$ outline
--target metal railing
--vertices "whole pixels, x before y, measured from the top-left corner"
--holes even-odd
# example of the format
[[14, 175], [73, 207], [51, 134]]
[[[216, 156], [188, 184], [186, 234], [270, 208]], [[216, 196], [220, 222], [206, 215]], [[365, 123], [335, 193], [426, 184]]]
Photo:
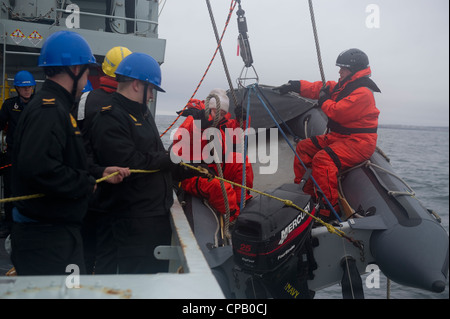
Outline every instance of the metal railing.
[[[127, 17], [117, 16], [109, 14], [103, 14], [90, 12], [80, 11], [76, 11], [76, 13], [82, 15], [114, 20], [129, 21], [133, 22], [134, 30], [132, 34], [137, 35], [142, 33], [138, 32], [138, 23], [145, 23], [151, 26], [155, 26], [155, 30], [150, 30], [148, 29], [141, 32], [143, 33], [150, 32], [156, 34], [158, 25], [159, 25], [157, 21], [141, 19]], [[11, 51], [7, 51], [6, 47], [7, 45], [7, 37], [5, 33], [6, 27], [4, 23], [0, 22], [0, 29], [3, 30], [2, 34], [3, 41], [2, 46], [3, 44], [2, 79], [1, 83], [2, 85], [2, 104], [5, 99], [5, 82], [10, 79], [5, 79], [6, 73], [6, 55], [28, 55], [37, 56], [40, 54], [35, 52]], [[58, 25], [60, 20], [63, 16], [63, 14], [70, 15], [75, 11], [67, 11], [64, 9], [57, 8], [51, 10], [55, 12], [53, 25]], [[134, 15], [136, 18], [137, 12], [137, 0], [135, 4], [135, 10]], [[9, 12], [10, 8], [5, 6], [4, 2], [3, 4]]]
[[[141, 19], [125, 17], [118, 16], [106, 14], [93, 13], [91, 12], [77, 11], [78, 14], [83, 15], [97, 17], [101, 18], [128, 21], [134, 22], [134, 28], [133, 32], [134, 34], [138, 34], [137, 27], [137, 23], [146, 23], [150, 25], [155, 25], [155, 29], [154, 31], [156, 34], [156, 29], [158, 26], [160, 24], [156, 21]], [[66, 11], [66, 9], [57, 9], [54, 11], [59, 12], [65, 14], [70, 14], [73, 12], [69, 11]], [[54, 23], [56, 24], [58, 19], [57, 15], [55, 15], [55, 21]], [[135, 7], [135, 18], [137, 13], [137, 12]]]

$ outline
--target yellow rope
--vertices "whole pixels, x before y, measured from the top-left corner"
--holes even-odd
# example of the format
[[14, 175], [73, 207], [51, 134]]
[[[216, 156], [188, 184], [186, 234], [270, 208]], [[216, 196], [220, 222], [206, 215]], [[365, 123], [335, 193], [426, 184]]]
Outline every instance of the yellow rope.
[[[17, 201], [30, 199], [37, 198], [45, 196], [44, 194], [36, 194], [32, 195], [22, 196], [17, 197], [2, 199], [0, 199], [0, 203], [5, 202]], [[134, 169], [130, 169], [131, 174], [132, 173], [152, 173], [160, 171], [158, 170], [148, 170]], [[111, 174], [96, 180], [96, 184], [100, 183], [110, 178], [119, 174], [119, 172], [115, 172]], [[17, 276], [17, 273], [14, 266], [10, 270], [9, 269], [5, 275], [6, 276]]]
[[15, 197], [9, 198], [0, 199], [0, 203], [12, 202], [13, 201], [18, 201], [30, 199], [37, 198], [45, 196], [44, 194], [35, 194], [33, 195], [28, 195]]
[[[344, 232], [325, 222], [308, 212], [293, 203], [292, 201], [283, 199], [263, 192], [225, 179], [221, 177], [210, 175], [207, 170], [201, 167], [197, 167], [181, 162], [180, 164], [204, 174], [211, 180], [212, 178], [216, 178], [220, 180], [245, 189], [259, 194], [282, 202], [286, 205], [294, 208], [306, 214], [322, 225], [326, 227], [328, 231], [346, 239], [353, 243], [356, 246], [361, 248], [361, 243], [347, 236]], [[45, 196], [44, 194], [36, 194], [32, 195], [24, 196], [4, 199], [1, 199], [0, 202], [6, 202], [23, 200], [37, 198]], [[152, 173], [160, 171], [158, 170], [150, 170], [134, 169], [130, 169], [130, 173]], [[96, 180], [97, 184], [106, 180], [118, 174], [120, 172], [115, 172], [111, 174]], [[6, 274], [6, 276], [17, 276], [14, 266]]]
[[[339, 236], [347, 239], [355, 244], [358, 242], [354, 240], [346, 235], [343, 231], [338, 229], [331, 224], [327, 223], [296, 205], [292, 201], [283, 199], [243, 185], [234, 182], [223, 178], [218, 176], [213, 176], [208, 173], [204, 168], [191, 165], [181, 162], [180, 164], [189, 168], [195, 170], [208, 176], [210, 179], [215, 178], [222, 181], [245, 189], [276, 200], [283, 202], [287, 206], [292, 207], [304, 213], [312, 218], [321, 225], [325, 226], [330, 233], [333, 233]], [[0, 203], [5, 202], [24, 200], [42, 197], [46, 195], [43, 194], [36, 194], [32, 195], [22, 196], [12, 198], [0, 199]], [[160, 171], [158, 170], [150, 170], [134, 169], [130, 169], [130, 173], [152, 173]], [[96, 180], [96, 183], [99, 183], [118, 174], [118, 172], [114, 172], [114, 173]]]
[[[319, 218], [306, 211], [293, 203], [292, 201], [283, 199], [246, 186], [225, 179], [218, 176], [214, 176], [214, 178], [218, 179], [231, 184], [259, 194], [282, 202], [286, 205], [294, 208], [306, 214], [311, 217], [316, 221], [327, 228], [327, 230], [331, 233], [337, 234], [338, 236], [343, 237], [349, 239], [342, 230], [336, 228], [330, 224], [325, 222]], [[202, 173], [205, 171], [201, 168], [196, 167], [183, 162], [179, 163], [191, 169], [196, 170]]]
[[[8, 202], [25, 200], [43, 197], [46, 194], [35, 194], [31, 195], [28, 195], [15, 197], [0, 199], [0, 203], [4, 203]], [[132, 173], [152, 173], [160, 171], [158, 170], [148, 170], [134, 169], [130, 169], [131, 174]], [[115, 172], [111, 174], [96, 180], [97, 184], [106, 180], [114, 176], [119, 174], [119, 172]]]

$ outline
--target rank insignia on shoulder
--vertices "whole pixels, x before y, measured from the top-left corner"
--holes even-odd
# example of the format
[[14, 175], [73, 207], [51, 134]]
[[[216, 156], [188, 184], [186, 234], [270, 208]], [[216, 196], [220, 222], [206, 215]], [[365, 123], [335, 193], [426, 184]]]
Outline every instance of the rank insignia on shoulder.
[[138, 122], [138, 121], [133, 115], [129, 114], [129, 115], [135, 123], [136, 126], [142, 126], [142, 123]]
[[137, 122], [137, 120], [133, 115], [129, 114], [129, 116], [134, 120], [132, 121]]
[[44, 99], [43, 97], [42, 101], [42, 105], [54, 105], [56, 104], [56, 100], [55, 98], [49, 99]]
[[109, 106], [105, 106], [101, 108], [101, 112], [106, 111], [110, 111], [112, 109], [112, 105], [107, 105]]

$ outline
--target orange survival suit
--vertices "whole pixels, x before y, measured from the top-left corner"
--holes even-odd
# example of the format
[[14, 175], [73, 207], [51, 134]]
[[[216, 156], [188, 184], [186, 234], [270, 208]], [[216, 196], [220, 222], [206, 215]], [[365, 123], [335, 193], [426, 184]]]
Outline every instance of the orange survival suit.
[[[240, 134], [230, 136], [228, 129], [235, 129], [240, 128], [239, 121], [235, 119], [231, 119], [231, 114], [228, 112], [217, 125], [221, 135], [219, 141], [222, 151], [222, 161], [221, 165], [224, 179], [230, 180], [239, 184], [243, 184], [243, 165], [242, 154], [235, 152], [235, 146], [240, 143]], [[200, 124], [200, 120], [195, 120], [193, 116], [189, 115], [176, 131], [173, 140], [173, 146], [172, 151], [186, 162], [197, 162], [206, 160], [202, 156], [202, 152], [210, 142], [208, 138], [197, 141], [208, 128], [201, 128]], [[182, 189], [193, 196], [205, 198], [212, 207], [220, 213], [226, 214], [226, 207], [221, 188], [220, 182], [217, 178], [209, 181], [205, 178], [199, 177], [182, 180], [181, 185]], [[230, 213], [230, 221], [235, 220], [239, 214], [240, 210], [241, 196], [241, 188], [225, 182], [224, 184], [227, 195]], [[253, 187], [253, 178], [254, 178], [252, 166], [249, 162], [247, 157], [245, 163], [246, 186]], [[200, 110], [205, 110], [205, 100], [191, 99], [187, 108], [194, 108]], [[215, 161], [207, 165], [211, 169], [218, 175], [217, 167]], [[245, 194], [246, 201], [252, 197], [247, 190]], [[210, 114], [208, 121], [214, 120]], [[200, 142], [201, 147], [194, 147]], [[247, 127], [244, 120], [243, 128]], [[190, 151], [187, 155], [186, 150]]]
[[[338, 182], [337, 177], [339, 172], [356, 165], [370, 158], [376, 149], [378, 119], [379, 111], [376, 107], [373, 92], [381, 92], [375, 83], [368, 78], [371, 74], [370, 66], [355, 73], [349, 78], [339, 82], [330, 81], [325, 84], [330, 87], [331, 97], [322, 103], [322, 111], [328, 116], [328, 133], [300, 141], [297, 145], [296, 151], [306, 167], [312, 168], [312, 175], [323, 193], [338, 213]], [[300, 95], [313, 99], [318, 99], [320, 91], [323, 86], [322, 82], [310, 82], [301, 80], [300, 85]], [[295, 183], [299, 183], [306, 170], [295, 156], [294, 163]], [[315, 196], [314, 184], [309, 179], [304, 188], [305, 192]], [[330, 213], [325, 210], [320, 211], [325, 215]]]

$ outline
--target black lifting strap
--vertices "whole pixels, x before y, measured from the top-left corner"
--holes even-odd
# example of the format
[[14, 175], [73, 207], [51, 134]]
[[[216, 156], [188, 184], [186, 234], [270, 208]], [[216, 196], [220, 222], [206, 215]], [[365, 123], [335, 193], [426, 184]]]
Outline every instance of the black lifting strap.
[[356, 262], [354, 258], [348, 256], [344, 258], [341, 262], [341, 266], [344, 272], [341, 282], [343, 299], [364, 299], [364, 294], [361, 277], [356, 266]]

